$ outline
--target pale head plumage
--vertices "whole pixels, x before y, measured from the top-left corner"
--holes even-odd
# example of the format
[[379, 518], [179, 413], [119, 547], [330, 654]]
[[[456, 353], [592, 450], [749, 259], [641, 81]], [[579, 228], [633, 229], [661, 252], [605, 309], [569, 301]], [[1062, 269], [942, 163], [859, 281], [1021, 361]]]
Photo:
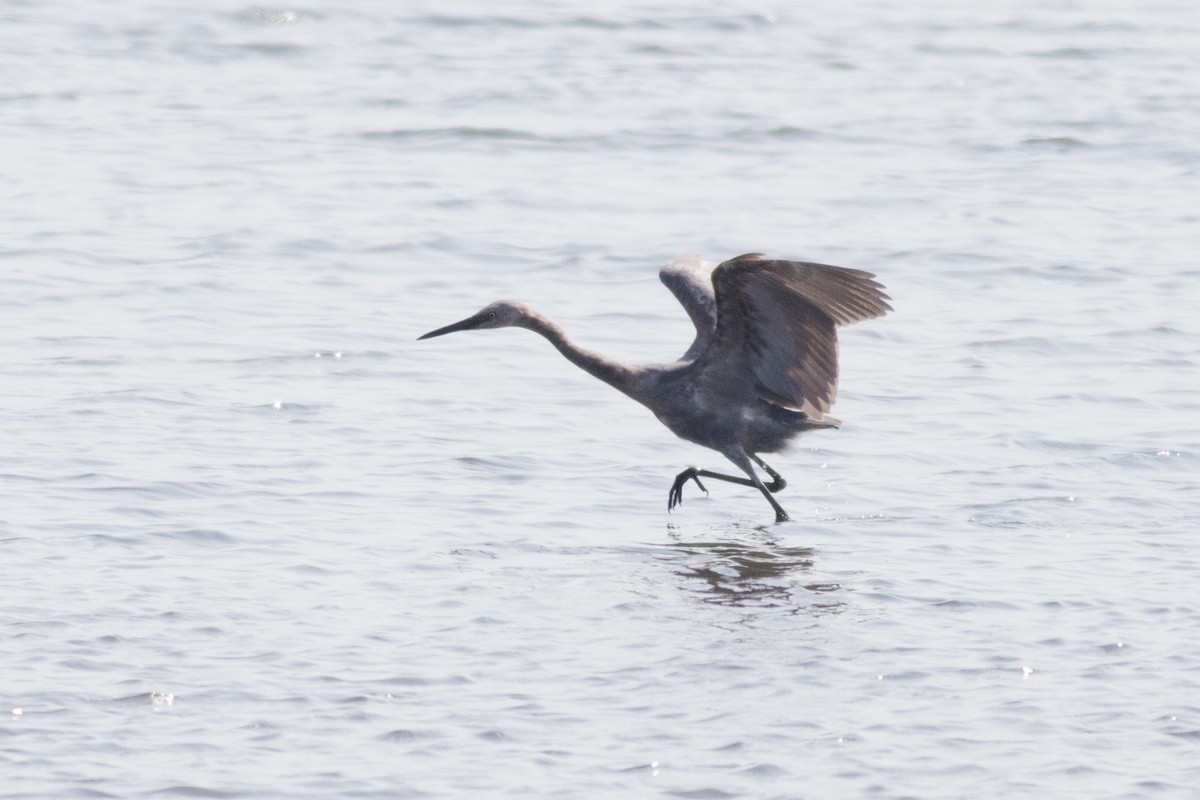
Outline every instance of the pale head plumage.
[[498, 300], [488, 305], [472, 316], [460, 321], [429, 332], [419, 337], [419, 339], [431, 338], [459, 331], [522, 326], [531, 318], [532, 313], [524, 304], [509, 300]]

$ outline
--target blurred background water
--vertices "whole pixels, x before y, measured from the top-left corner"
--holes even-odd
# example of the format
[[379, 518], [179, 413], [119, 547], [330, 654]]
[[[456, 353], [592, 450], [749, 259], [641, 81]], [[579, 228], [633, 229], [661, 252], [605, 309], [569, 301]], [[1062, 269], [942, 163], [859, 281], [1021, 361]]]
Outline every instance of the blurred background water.
[[[955, 2], [505, 4], [412, 2], [257, 6], [236, 1], [97, 3], [0, 4], [0, 188], [6, 204], [0, 239], [0, 665], [0, 798], [187, 797], [1185, 798], [1200, 784], [1200, 466], [1198, 202], [1200, 190], [1200, 11], [1191, 3]], [[667, 515], [666, 489], [685, 465], [725, 469], [720, 456], [675, 439], [638, 406], [572, 367], [535, 335], [508, 330], [415, 343], [415, 337], [505, 295], [530, 302], [588, 347], [634, 362], [675, 359], [691, 340], [689, 322], [655, 277], [662, 262], [694, 248], [714, 262], [749, 250], [873, 270], [893, 295], [895, 314], [842, 331], [841, 430], [812, 433], [773, 463], [791, 482], [780, 498], [795, 521], [777, 526], [758, 493], [719, 483]]]

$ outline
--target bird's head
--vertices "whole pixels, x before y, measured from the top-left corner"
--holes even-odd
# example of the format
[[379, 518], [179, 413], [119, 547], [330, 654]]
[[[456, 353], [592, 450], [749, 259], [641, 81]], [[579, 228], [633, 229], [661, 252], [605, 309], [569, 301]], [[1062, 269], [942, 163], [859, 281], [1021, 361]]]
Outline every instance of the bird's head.
[[460, 321], [429, 332], [417, 338], [427, 339], [459, 331], [519, 326], [531, 315], [528, 309], [521, 304], [513, 301], [501, 300], [490, 304], [472, 316]]

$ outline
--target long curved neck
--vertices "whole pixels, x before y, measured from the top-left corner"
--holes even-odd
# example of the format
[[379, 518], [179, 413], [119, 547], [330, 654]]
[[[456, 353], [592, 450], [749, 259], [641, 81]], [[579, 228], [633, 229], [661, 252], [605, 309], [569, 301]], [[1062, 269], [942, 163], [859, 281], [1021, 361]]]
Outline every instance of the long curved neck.
[[638, 399], [636, 389], [636, 368], [607, 358], [601, 355], [578, 346], [567, 338], [561, 327], [543, 315], [529, 311], [520, 325], [543, 336], [568, 360], [588, 373], [630, 396]]

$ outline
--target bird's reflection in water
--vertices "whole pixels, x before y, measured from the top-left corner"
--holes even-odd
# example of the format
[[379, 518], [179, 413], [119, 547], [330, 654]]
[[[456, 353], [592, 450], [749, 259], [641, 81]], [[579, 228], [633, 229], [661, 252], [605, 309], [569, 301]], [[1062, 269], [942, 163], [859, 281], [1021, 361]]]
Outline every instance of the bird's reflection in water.
[[689, 580], [689, 588], [700, 592], [706, 602], [736, 607], [779, 608], [807, 614], [836, 613], [846, 605], [837, 596], [843, 587], [835, 583], [823, 583], [813, 577], [814, 552], [812, 548], [784, 544], [764, 528], [736, 526], [720, 530], [721, 538], [708, 541], [684, 540], [679, 531], [669, 533], [675, 541], [665, 546], [667, 559], [671, 561], [677, 574]]

